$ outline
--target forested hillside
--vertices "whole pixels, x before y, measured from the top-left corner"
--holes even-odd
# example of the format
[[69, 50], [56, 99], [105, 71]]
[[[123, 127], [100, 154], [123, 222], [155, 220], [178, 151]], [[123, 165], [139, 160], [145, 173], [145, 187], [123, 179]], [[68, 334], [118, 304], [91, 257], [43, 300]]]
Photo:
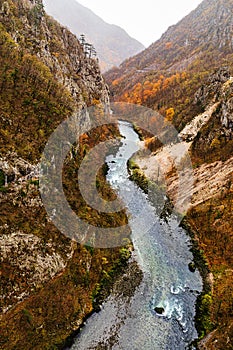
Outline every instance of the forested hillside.
[[[1, 212], [0, 219], [1, 307], [1, 349], [7, 350], [44, 349], [60, 348], [70, 334], [79, 327], [83, 320], [91, 311], [100, 291], [110, 283], [113, 276], [121, 269], [127, 258], [128, 251], [117, 249], [96, 249], [82, 245], [64, 236], [53, 224], [46, 212], [39, 194], [38, 181], [39, 170], [38, 165], [44, 147], [50, 135], [61, 122], [71, 116], [76, 116], [79, 127], [90, 122], [88, 114], [80, 116], [80, 111], [93, 104], [97, 104], [100, 111], [104, 104], [108, 104], [108, 90], [103, 80], [97, 61], [86, 56], [81, 45], [75, 36], [47, 15], [40, 0], [12, 0], [6, 1], [0, 0], [0, 94], [1, 98], [0, 113], [0, 190]], [[68, 198], [71, 205], [86, 221], [96, 225], [104, 222], [108, 226], [113, 220], [116, 224], [124, 224], [127, 220], [126, 214], [122, 211], [118, 217], [109, 215], [101, 218], [97, 211], [92, 210], [84, 203], [76, 186], [77, 182], [74, 173], [88, 148], [92, 147], [97, 133], [100, 142], [117, 134], [116, 127], [110, 125], [98, 131], [94, 131], [81, 140], [79, 150], [73, 152], [72, 162], [67, 157], [64, 175], [64, 186], [69, 187]], [[115, 196], [106, 185], [104, 169], [100, 169], [98, 180], [102, 193], [111, 198]]]

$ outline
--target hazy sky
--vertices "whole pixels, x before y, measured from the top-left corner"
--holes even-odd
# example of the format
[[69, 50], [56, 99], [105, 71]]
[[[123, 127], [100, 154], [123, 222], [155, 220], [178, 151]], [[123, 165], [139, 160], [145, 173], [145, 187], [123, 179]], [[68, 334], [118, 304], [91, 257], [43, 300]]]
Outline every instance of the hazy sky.
[[140, 0], [142, 1], [128, 0], [78, 0], [79, 3], [89, 8], [107, 22], [112, 24], [116, 24], [120, 26], [128, 32], [128, 34], [142, 42], [145, 46], [149, 46], [153, 42], [158, 39], [165, 30], [171, 25], [176, 23], [200, 4], [202, 0]]

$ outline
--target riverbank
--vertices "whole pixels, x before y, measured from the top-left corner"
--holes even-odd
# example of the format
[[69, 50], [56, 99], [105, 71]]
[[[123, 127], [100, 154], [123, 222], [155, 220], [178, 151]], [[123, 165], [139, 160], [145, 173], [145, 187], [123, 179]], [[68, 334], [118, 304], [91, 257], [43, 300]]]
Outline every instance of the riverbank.
[[85, 317], [77, 330], [74, 331], [58, 349], [65, 350], [71, 349], [86, 323], [94, 314], [100, 312], [104, 301], [108, 298], [111, 293], [122, 295], [130, 298], [140, 284], [142, 279], [142, 272], [139, 267], [137, 263], [131, 255], [129, 250], [122, 248], [122, 256], [121, 261], [118, 261], [115, 266], [100, 282], [97, 287], [92, 296], [93, 300], [93, 310], [87, 315]]
[[[130, 296], [141, 282], [142, 277], [142, 273], [136, 261], [132, 258], [133, 252], [133, 246], [130, 240], [130, 228], [126, 225], [125, 232], [125, 245], [122, 247], [118, 247], [113, 249], [103, 249], [108, 250], [108, 254], [111, 255], [111, 251], [117, 250], [118, 254], [109, 266], [108, 258], [102, 258], [103, 265], [107, 267], [102, 269], [102, 277], [96, 284], [91, 293], [91, 311], [85, 315], [82, 322], [58, 348], [64, 350], [72, 348], [85, 325], [90, 320], [93, 315], [100, 312], [104, 303], [110, 295], [118, 293], [120, 295]], [[105, 200], [113, 200], [117, 197], [116, 192], [110, 185], [106, 178], [109, 170], [109, 166], [106, 162], [102, 167], [98, 174], [97, 179], [99, 185], [98, 189]], [[111, 146], [107, 152], [107, 156], [116, 156], [119, 148], [122, 144], [122, 140], [119, 138], [119, 134], [117, 134], [117, 139], [113, 140]], [[114, 213], [115, 223], [120, 226], [127, 223], [127, 220], [123, 221], [116, 221], [118, 213]], [[92, 255], [95, 250], [94, 248], [86, 246], [85, 247]], [[127, 217], [126, 211], [123, 210], [124, 215]]]
[[[133, 255], [143, 273], [135, 278], [135, 270], [123, 275], [119, 283], [114, 284], [109, 296], [103, 304], [100, 312], [92, 315], [87, 321], [76, 341], [72, 349], [121, 348], [125, 350], [130, 350], [135, 348], [158, 349], [186, 348], [197, 336], [193, 319], [195, 312], [195, 303], [197, 294], [201, 291], [202, 282], [198, 271], [193, 273], [187, 268], [192, 259], [192, 255], [189, 250], [189, 244], [185, 231], [177, 226], [177, 222], [175, 218], [171, 221], [163, 222], [145, 194], [137, 185], [128, 179], [127, 161], [136, 151], [140, 149], [138, 136], [133, 130], [131, 124], [121, 121], [119, 127], [124, 138], [118, 152], [114, 156], [110, 155], [106, 160], [109, 168], [107, 178], [113, 189], [117, 190], [119, 198], [123, 201], [129, 215], [129, 225], [132, 231], [131, 235], [134, 248]], [[155, 312], [159, 309], [164, 310], [164, 315], [159, 315]], [[138, 280], [137, 287], [133, 287], [135, 280]], [[117, 285], [121, 286], [116, 293]]]
[[[1, 327], [1, 345], [6, 349], [12, 349], [23, 350], [31, 348], [35, 350], [54, 348], [61, 348], [69, 335], [76, 329], [80, 327], [83, 319], [93, 311], [93, 294], [100, 283], [107, 276], [112, 277], [114, 267], [118, 276], [119, 267], [127, 256], [126, 252], [122, 252], [120, 247], [109, 249], [101, 249], [79, 244], [74, 240], [66, 238], [53, 224], [46, 213], [40, 197], [38, 186], [38, 175], [33, 172], [35, 167], [24, 161], [19, 159], [15, 153], [7, 159], [1, 159], [2, 163], [9, 172], [8, 181], [12, 172], [21, 169], [14, 177], [15, 181], [8, 182], [0, 194], [1, 200], [2, 217], [1, 224], [1, 248], [2, 276]], [[65, 164], [64, 178], [64, 188], [67, 194], [67, 198], [78, 215], [94, 225], [97, 221], [104, 226], [111, 225], [113, 221], [117, 226], [124, 226], [127, 222], [127, 216], [125, 211], [120, 212], [119, 215], [100, 216], [97, 212], [91, 211], [80, 195], [77, 188], [77, 170], [84, 152], [96, 139], [92, 134], [89, 138], [85, 138], [80, 146], [79, 152], [70, 157], [70, 162]], [[114, 199], [115, 195], [105, 180], [105, 169], [100, 169], [97, 180], [101, 193], [108, 199]], [[102, 140], [119, 135], [115, 127], [110, 127], [101, 134]], [[130, 238], [130, 230], [125, 229], [125, 239]]]
[[[230, 349], [230, 343], [228, 334], [232, 332], [232, 324], [230, 308], [230, 301], [231, 299], [229, 290], [232, 279], [231, 259], [229, 250], [230, 246], [224, 244], [224, 240], [230, 243], [230, 237], [227, 232], [232, 232], [229, 225], [232, 220], [231, 214], [232, 192], [232, 185], [230, 181], [233, 159], [232, 158], [225, 162], [216, 162], [212, 164], [205, 164], [197, 169], [193, 169], [193, 192], [191, 197], [190, 205], [185, 216], [182, 221], [181, 225], [191, 237], [192, 243], [192, 251], [194, 258], [194, 266], [199, 269], [201, 275], [203, 280], [203, 291], [198, 298], [196, 308], [196, 326], [199, 336], [198, 349], [207, 349], [217, 335], [219, 346], [215, 349]], [[144, 191], [148, 186], [149, 182], [155, 181], [157, 174], [154, 170], [157, 164], [156, 153], [146, 157], [137, 156], [131, 163], [131, 177]], [[172, 204], [178, 185], [178, 177], [171, 167], [166, 169], [166, 176], [167, 192]], [[184, 197], [190, 195], [187, 189], [184, 193]], [[222, 335], [220, 329], [224, 330]], [[219, 188], [222, 189], [220, 194]], [[216, 240], [218, 236], [220, 240]]]
[[[198, 269], [201, 275], [203, 282], [203, 289], [202, 293], [198, 296], [196, 304], [196, 310], [195, 323], [197, 331], [199, 336], [199, 340], [203, 338], [212, 328], [210, 317], [210, 304], [206, 306], [206, 300], [211, 300], [211, 286], [209, 276], [210, 271], [206, 259], [203, 254], [198, 245], [197, 237], [191, 226], [188, 221], [188, 217], [184, 217], [180, 225], [181, 227], [185, 229], [191, 240], [191, 251], [193, 255], [193, 269]], [[140, 168], [137, 164], [137, 157], [136, 160], [131, 159], [128, 163], [128, 167], [130, 175], [130, 179], [136, 183], [147, 195], [148, 193], [148, 187], [155, 187], [154, 182], [147, 178], [144, 172]], [[160, 216], [161, 218], [166, 220], [169, 215], [171, 214], [173, 209], [172, 202], [168, 199], [165, 204]], [[197, 345], [197, 342], [194, 343]]]

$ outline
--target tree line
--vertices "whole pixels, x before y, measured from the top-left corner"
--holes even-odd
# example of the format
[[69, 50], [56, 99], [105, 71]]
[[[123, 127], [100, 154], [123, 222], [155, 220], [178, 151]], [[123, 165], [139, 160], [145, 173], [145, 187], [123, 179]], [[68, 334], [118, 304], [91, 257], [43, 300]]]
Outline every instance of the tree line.
[[94, 46], [91, 44], [87, 42], [86, 41], [85, 35], [83, 34], [81, 34], [79, 39], [81, 46], [82, 46], [86, 57], [93, 58], [97, 57], [97, 52]]

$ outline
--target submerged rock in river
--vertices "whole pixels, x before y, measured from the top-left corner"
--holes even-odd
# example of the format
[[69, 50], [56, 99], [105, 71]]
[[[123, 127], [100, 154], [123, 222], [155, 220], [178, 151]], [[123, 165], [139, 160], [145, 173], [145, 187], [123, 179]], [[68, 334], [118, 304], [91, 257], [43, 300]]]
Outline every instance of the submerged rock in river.
[[154, 309], [157, 314], [162, 315], [164, 314], [165, 310], [163, 307], [155, 307]]

